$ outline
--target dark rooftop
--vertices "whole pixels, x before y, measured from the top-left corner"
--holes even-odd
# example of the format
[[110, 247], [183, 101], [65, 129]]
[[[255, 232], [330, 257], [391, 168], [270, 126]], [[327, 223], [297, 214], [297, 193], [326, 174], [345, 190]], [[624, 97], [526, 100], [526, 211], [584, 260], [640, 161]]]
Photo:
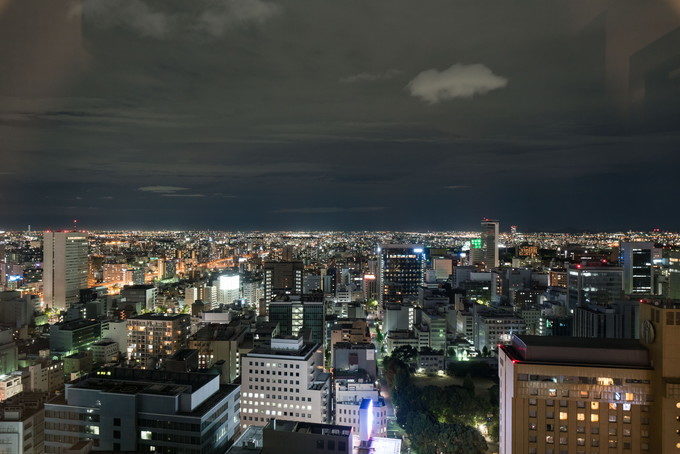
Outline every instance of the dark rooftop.
[[316, 434], [320, 434], [342, 436], [349, 436], [352, 431], [352, 427], [350, 426], [326, 424], [312, 423], [291, 421], [285, 420], [271, 419], [265, 427], [265, 431], [269, 430], [290, 432]]
[[180, 318], [187, 318], [190, 316], [187, 314], [175, 314], [153, 313], [145, 313], [147, 314], [137, 315], [129, 318], [129, 320], [159, 320], [163, 321], [170, 320], [176, 320]]
[[64, 331], [71, 331], [93, 326], [101, 323], [99, 321], [91, 320], [76, 320], [72, 321], [64, 322], [57, 323], [51, 326], [57, 326], [59, 330]]
[[346, 342], [335, 342], [333, 349], [343, 349], [360, 350], [375, 349], [375, 344], [368, 342], [356, 343]]
[[582, 338], [576, 337], [513, 335], [512, 345], [505, 345], [500, 347], [513, 361], [520, 362], [550, 364], [581, 365], [611, 367], [650, 368], [650, 364], [647, 350], [638, 340], [624, 339]]
[[241, 325], [210, 324], [203, 327], [190, 337], [190, 340], [195, 340], [210, 341], [214, 340], [219, 341], [235, 341], [244, 334], [246, 327]]

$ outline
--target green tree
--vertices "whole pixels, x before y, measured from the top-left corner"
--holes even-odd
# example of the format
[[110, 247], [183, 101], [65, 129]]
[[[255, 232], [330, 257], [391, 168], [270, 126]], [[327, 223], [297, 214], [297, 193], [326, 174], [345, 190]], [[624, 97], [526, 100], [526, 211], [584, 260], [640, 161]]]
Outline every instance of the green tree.
[[475, 386], [474, 382], [470, 373], [468, 373], [465, 377], [462, 385], [464, 389], [466, 389], [473, 397], [475, 394]]
[[405, 345], [395, 348], [392, 353], [392, 356], [397, 358], [403, 362], [407, 364], [413, 361], [418, 355], [418, 350], [414, 347], [410, 345]]

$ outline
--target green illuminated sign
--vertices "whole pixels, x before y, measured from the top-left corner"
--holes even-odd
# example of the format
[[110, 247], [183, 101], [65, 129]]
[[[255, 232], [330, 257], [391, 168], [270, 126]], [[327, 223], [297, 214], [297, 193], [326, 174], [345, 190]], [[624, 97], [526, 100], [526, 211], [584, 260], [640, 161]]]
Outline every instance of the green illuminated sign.
[[480, 238], [473, 238], [475, 239], [471, 239], [470, 244], [471, 242], [471, 248], [477, 249], [481, 249], [482, 247], [482, 239]]

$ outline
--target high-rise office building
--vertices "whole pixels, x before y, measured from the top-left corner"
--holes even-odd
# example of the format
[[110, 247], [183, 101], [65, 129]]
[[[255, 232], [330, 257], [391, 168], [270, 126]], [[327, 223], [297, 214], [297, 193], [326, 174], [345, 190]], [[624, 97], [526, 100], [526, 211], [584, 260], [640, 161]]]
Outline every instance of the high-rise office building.
[[498, 246], [499, 232], [499, 221], [484, 218], [481, 223], [481, 228], [482, 230], [481, 235], [483, 254], [484, 265], [485, 265], [487, 269], [494, 268], [499, 266], [499, 250]]
[[325, 346], [325, 334], [326, 332], [324, 324], [325, 312], [325, 306], [323, 302], [305, 301], [287, 298], [287, 301], [274, 301], [269, 304], [269, 322], [278, 322], [281, 335], [290, 336], [296, 336], [301, 335], [305, 332], [308, 332], [310, 337], [306, 339], [312, 342], [317, 342]]
[[223, 304], [232, 304], [240, 298], [240, 278], [239, 274], [233, 273], [227, 273], [218, 277], [218, 303]]
[[649, 400], [653, 401], [649, 409], [649, 433], [650, 453], [666, 454], [680, 452], [680, 301], [676, 300], [643, 300], [640, 304], [640, 341], [648, 349], [653, 370], [651, 385], [652, 395]]
[[425, 253], [423, 245], [409, 244], [383, 244], [378, 247], [379, 275], [380, 302], [384, 305], [390, 303], [402, 303], [406, 297], [417, 297], [419, 288], [424, 284], [425, 258]]
[[663, 291], [663, 296], [672, 299], [680, 299], [680, 250], [664, 250], [663, 253], [664, 262], [666, 262], [666, 267], [667, 281]]
[[264, 287], [264, 298], [267, 303], [271, 301], [278, 295], [302, 294], [303, 274], [304, 267], [302, 262], [297, 261], [282, 262], [266, 262], [263, 267]]
[[623, 273], [621, 268], [608, 266], [595, 266], [573, 265], [568, 268], [568, 303], [570, 308], [574, 308], [581, 305], [596, 304], [605, 305], [615, 300], [620, 299], [623, 287]]
[[48, 232], [43, 233], [43, 287], [44, 301], [47, 306], [59, 309], [65, 309], [70, 305], [78, 302], [80, 289], [87, 288], [88, 268], [88, 242], [86, 233], [69, 231], [59, 232]]
[[499, 357], [500, 393], [500, 454], [520, 452], [534, 453], [553, 452], [618, 452], [668, 454], [678, 452], [680, 445], [679, 424], [680, 414], [680, 302], [676, 300], [642, 299], [640, 303], [640, 340], [616, 339], [599, 339], [595, 342], [586, 338], [515, 336], [512, 345], [501, 347]]
[[330, 374], [323, 372], [323, 351], [320, 344], [303, 342], [302, 338], [288, 337], [272, 338], [270, 346], [259, 347], [242, 356], [242, 381], [241, 422], [244, 427], [249, 425], [264, 426], [270, 419], [279, 418], [294, 421], [321, 423], [328, 423], [331, 419], [330, 399], [331, 391], [331, 379]]
[[65, 393], [45, 403], [45, 453], [61, 453], [75, 444], [89, 439], [94, 442], [93, 451], [147, 453], [224, 452], [238, 431], [240, 388], [236, 385], [220, 385], [219, 376], [214, 374], [119, 368], [100, 371], [67, 385]]
[[[500, 398], [500, 454], [523, 453], [531, 454], [546, 453], [650, 453], [675, 452], [654, 449], [655, 439], [653, 422], [653, 389], [650, 385], [653, 375], [647, 350], [637, 340], [601, 339], [594, 343], [591, 339], [567, 337], [515, 336], [511, 345], [500, 346], [499, 353]], [[679, 412], [674, 400], [672, 406], [675, 413]], [[664, 392], [669, 384], [658, 388]], [[671, 423], [678, 425], [674, 415]], [[674, 429], [672, 437], [679, 438]]]
[[622, 242], [620, 245], [620, 263], [623, 269], [623, 289], [626, 294], [637, 294], [650, 295], [655, 294], [653, 260], [661, 258], [661, 249], [655, 247], [654, 242]]
[[639, 337], [639, 302], [636, 300], [618, 300], [606, 305], [593, 304], [577, 306], [574, 310], [573, 321], [573, 336], [578, 337], [613, 338], [634, 339]]

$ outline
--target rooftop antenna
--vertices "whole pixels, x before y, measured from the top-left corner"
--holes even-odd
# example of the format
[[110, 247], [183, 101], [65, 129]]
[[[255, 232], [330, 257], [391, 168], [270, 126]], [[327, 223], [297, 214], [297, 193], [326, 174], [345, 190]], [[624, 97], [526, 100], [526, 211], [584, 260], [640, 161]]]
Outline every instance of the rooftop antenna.
[[74, 219], [73, 222], [73, 227], [74, 231], [75, 231], [79, 230], [77, 228], [78, 219]]

